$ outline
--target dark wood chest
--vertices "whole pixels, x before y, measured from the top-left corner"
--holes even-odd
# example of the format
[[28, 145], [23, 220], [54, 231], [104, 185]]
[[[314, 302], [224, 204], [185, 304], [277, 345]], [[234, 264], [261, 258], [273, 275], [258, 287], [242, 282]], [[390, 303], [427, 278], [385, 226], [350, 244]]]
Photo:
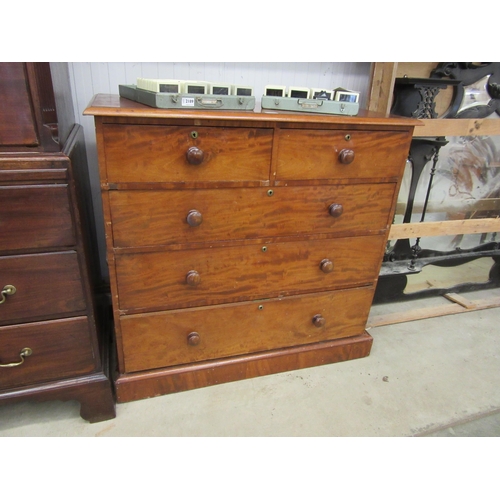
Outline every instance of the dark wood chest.
[[96, 270], [90, 228], [88, 196], [84, 191], [86, 162], [82, 128], [77, 124], [65, 129], [63, 120], [58, 120], [49, 63], [0, 63], [0, 93], [1, 103], [0, 126], [0, 403], [24, 400], [75, 399], [81, 403], [81, 417], [93, 422], [115, 417], [114, 398], [108, 372], [108, 349], [109, 335], [105, 335], [95, 299]]

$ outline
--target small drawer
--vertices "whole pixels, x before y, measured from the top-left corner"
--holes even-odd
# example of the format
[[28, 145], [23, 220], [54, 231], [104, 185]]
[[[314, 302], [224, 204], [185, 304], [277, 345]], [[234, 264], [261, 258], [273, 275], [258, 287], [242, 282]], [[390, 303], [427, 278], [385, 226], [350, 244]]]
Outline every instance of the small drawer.
[[388, 219], [395, 188], [395, 183], [382, 184], [358, 184], [338, 186], [318, 186], [263, 188], [184, 190], [174, 191], [111, 191], [109, 195], [113, 230], [113, 247], [136, 247], [240, 239], [292, 236], [303, 234], [335, 234], [346, 233], [359, 235], [387, 229], [389, 223]]
[[[75, 318], [0, 327], [0, 388], [11, 388], [74, 376], [90, 373], [96, 368], [96, 359], [91, 347], [90, 332], [86, 317]], [[29, 349], [27, 356], [22, 355], [25, 349]]]
[[360, 237], [245, 245], [131, 254], [116, 255], [116, 269], [120, 310], [128, 312], [144, 312], [249, 300], [265, 296], [271, 297], [370, 284], [379, 272], [385, 236]]
[[271, 157], [273, 130], [261, 128], [242, 128], [128, 125], [114, 125], [108, 124], [103, 126], [107, 177], [109, 183], [172, 182], [188, 183], [226, 181], [268, 181]]
[[278, 144], [278, 154], [276, 180], [331, 179], [368, 179], [391, 178], [401, 175], [406, 161], [411, 135], [405, 132], [380, 132], [281, 129], [279, 133]]
[[367, 287], [333, 292], [234, 304], [209, 308], [196, 308], [189, 310], [178, 310], [161, 313], [121, 317], [120, 322], [126, 373], [247, 354], [353, 336], [364, 332], [373, 294], [373, 287]]
[[[85, 311], [86, 307], [80, 276], [77, 254], [73, 251], [63, 252], [4, 257], [0, 257], [0, 320], [0, 324], [23, 322], [35, 319], [49, 318], [54, 315], [80, 311]], [[14, 293], [9, 287], [14, 287]]]
[[1, 207], [0, 232], [0, 250], [7, 251], [35, 249], [57, 247], [67, 247], [75, 244], [75, 237], [73, 229], [67, 185], [28, 185], [26, 186], [18, 186], [0, 187], [0, 203]]

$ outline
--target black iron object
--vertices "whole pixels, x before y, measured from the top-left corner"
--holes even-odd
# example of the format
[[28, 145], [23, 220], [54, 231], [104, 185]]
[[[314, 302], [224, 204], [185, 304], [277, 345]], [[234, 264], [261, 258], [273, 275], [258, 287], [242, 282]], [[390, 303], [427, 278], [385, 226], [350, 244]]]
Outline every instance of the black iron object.
[[412, 78], [404, 77], [402, 78], [396, 78], [393, 94], [394, 94], [394, 101], [391, 110], [392, 114], [420, 119], [430, 119], [437, 118], [437, 114], [435, 110], [435, 99], [440, 90], [452, 85], [458, 84], [458, 81], [449, 80], [445, 80], [438, 78]]
[[[384, 257], [373, 303], [392, 302], [430, 296], [436, 296], [453, 291], [457, 293], [500, 286], [500, 244], [496, 242], [487, 243], [468, 250], [463, 250], [458, 247], [448, 252], [420, 248], [420, 236], [412, 247], [409, 239], [403, 239], [397, 240], [392, 248], [388, 248]], [[446, 289], [433, 288], [410, 294], [404, 294], [408, 281], [407, 276], [421, 272], [424, 267], [431, 264], [437, 266], [446, 267], [457, 266], [479, 258], [492, 256], [494, 261], [487, 284], [465, 283]], [[411, 168], [411, 178], [407, 204], [404, 216], [403, 223], [410, 223], [412, 217], [417, 186], [426, 165], [432, 160], [432, 163], [423, 207], [420, 222], [425, 220], [429, 198], [438, 162], [440, 149], [448, 143], [445, 137], [414, 138], [410, 148], [409, 161]]]
[[459, 82], [454, 89], [454, 95], [450, 107], [442, 118], [484, 118], [494, 113], [500, 114], [500, 63], [496, 62], [483, 63], [459, 62], [441, 62], [431, 73], [431, 78], [436, 79], [450, 80]]
[[[428, 138], [416, 138], [412, 140], [408, 159], [411, 167], [411, 177], [408, 198], [403, 223], [410, 223], [413, 211], [416, 192], [423, 171], [428, 162], [433, 160], [433, 164], [427, 190], [425, 205], [423, 209], [420, 222], [424, 222], [427, 206], [427, 204], [438, 159], [439, 149], [449, 142], [443, 137], [430, 137]], [[384, 258], [384, 262], [389, 261], [389, 262], [410, 260], [409, 268], [410, 272], [415, 270], [415, 261], [420, 251], [417, 246], [421, 238], [418, 238], [417, 245], [411, 248], [409, 239], [398, 240], [392, 250]]]
[[[415, 244], [411, 247], [409, 238], [396, 241], [392, 248], [388, 247], [382, 266], [373, 303], [387, 302], [440, 295], [451, 292], [460, 292], [500, 287], [500, 244], [495, 241], [485, 243], [486, 235], [482, 236], [479, 245], [466, 251], [459, 247], [463, 235], [457, 235], [453, 242], [455, 248], [450, 251], [442, 251], [420, 248], [421, 237], [417, 238]], [[393, 105], [391, 113], [423, 119], [437, 118], [434, 100], [441, 89], [450, 85], [454, 87], [453, 100], [442, 118], [484, 118], [495, 112], [500, 115], [500, 63], [467, 63], [445, 62], [439, 64], [431, 73], [430, 78], [397, 78], [395, 84]], [[419, 273], [427, 265], [446, 267], [458, 266], [482, 257], [490, 257], [494, 260], [486, 283], [464, 283], [445, 289], [431, 288], [417, 292], [404, 294], [408, 282], [407, 275]], [[433, 160], [420, 222], [424, 222], [438, 160], [439, 150], [448, 142], [445, 137], [413, 139], [409, 158], [412, 170], [409, 193], [403, 223], [411, 222], [417, 186], [425, 166]], [[493, 157], [489, 158], [488, 147], [477, 155], [481, 162], [495, 161]], [[486, 182], [491, 173], [486, 174], [472, 161], [469, 172], [481, 171], [481, 176]], [[495, 183], [488, 197], [498, 198], [500, 194]]]
[[[422, 147], [427, 147], [432, 146], [432, 156], [424, 155], [424, 159], [426, 163], [432, 159], [432, 165], [423, 208], [420, 220], [420, 222], [424, 222], [432, 184], [436, 170], [437, 160], [438, 162], [439, 151], [441, 147], [448, 143], [443, 136], [435, 139], [425, 140], [421, 140], [415, 145], [415, 149]], [[419, 255], [422, 249], [419, 245], [421, 238], [417, 237], [415, 245], [412, 248], [412, 259], [408, 267], [411, 270], [415, 270], [415, 262]], [[410, 162], [415, 163], [410, 155]], [[431, 144], [426, 144], [427, 141]], [[423, 170], [424, 163], [421, 171]]]

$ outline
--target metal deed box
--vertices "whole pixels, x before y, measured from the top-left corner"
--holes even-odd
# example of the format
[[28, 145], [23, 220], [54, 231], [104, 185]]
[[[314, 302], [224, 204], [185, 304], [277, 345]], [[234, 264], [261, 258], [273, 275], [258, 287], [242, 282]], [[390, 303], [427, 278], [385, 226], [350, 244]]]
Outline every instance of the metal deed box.
[[293, 98], [267, 96], [263, 95], [261, 105], [263, 109], [303, 112], [319, 113], [352, 116], [357, 115], [359, 108], [359, 103], [342, 102], [317, 99]]
[[158, 93], [139, 89], [134, 85], [119, 85], [119, 96], [153, 107], [165, 109], [213, 109], [234, 110], [253, 111], [255, 107], [255, 96], [239, 96], [207, 94], [189, 94], [167, 93]]

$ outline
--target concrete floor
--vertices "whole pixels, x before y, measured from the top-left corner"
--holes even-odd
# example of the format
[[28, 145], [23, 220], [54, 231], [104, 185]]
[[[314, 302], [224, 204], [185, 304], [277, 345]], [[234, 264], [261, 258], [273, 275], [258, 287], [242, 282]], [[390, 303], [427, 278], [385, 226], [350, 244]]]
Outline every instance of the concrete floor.
[[[371, 328], [370, 333], [374, 339], [371, 355], [367, 358], [236, 382], [118, 405], [116, 419], [90, 425], [80, 418], [78, 402], [20, 403], [0, 406], [0, 437], [45, 436], [89, 437], [128, 436], [285, 436], [362, 437], [431, 436], [500, 436], [500, 338], [499, 333], [500, 307], [489, 309]], [[447, 302], [443, 297], [408, 303], [372, 307], [371, 317], [408, 307], [428, 307]], [[462, 294], [472, 300], [500, 296], [500, 289]]]

